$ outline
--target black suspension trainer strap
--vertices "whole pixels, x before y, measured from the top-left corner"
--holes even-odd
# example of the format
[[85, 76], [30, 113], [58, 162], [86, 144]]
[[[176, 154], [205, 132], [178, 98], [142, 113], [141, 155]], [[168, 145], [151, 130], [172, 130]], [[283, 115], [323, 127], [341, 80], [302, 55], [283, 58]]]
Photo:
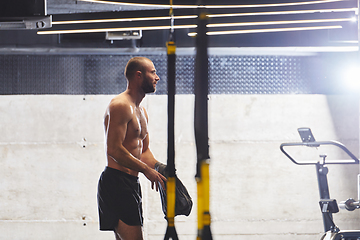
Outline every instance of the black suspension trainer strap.
[[174, 37], [173, 18], [174, 16], [172, 6], [172, 0], [170, 0], [170, 5], [171, 27], [169, 37], [169, 41], [167, 42], [168, 74], [168, 136], [168, 144], [167, 167], [169, 175], [167, 181], [167, 218], [168, 224], [164, 239], [165, 240], [171, 239], [178, 240], [178, 238], [174, 223], [175, 211], [176, 188], [175, 167], [175, 143], [174, 128], [175, 124], [174, 120], [175, 114], [175, 79], [176, 47]]
[[[199, 6], [198, 15], [198, 21], [196, 41], [196, 52], [195, 75], [195, 109], [194, 118], [195, 137], [197, 153], [197, 169], [196, 176], [198, 196], [198, 231], [197, 240], [212, 240], [210, 225], [211, 220], [209, 208], [209, 165], [210, 161], [208, 139], [208, 54], [207, 49], [208, 43], [206, 34], [208, 17], [205, 11]], [[201, 5], [201, 0], [199, 0], [199, 5]]]

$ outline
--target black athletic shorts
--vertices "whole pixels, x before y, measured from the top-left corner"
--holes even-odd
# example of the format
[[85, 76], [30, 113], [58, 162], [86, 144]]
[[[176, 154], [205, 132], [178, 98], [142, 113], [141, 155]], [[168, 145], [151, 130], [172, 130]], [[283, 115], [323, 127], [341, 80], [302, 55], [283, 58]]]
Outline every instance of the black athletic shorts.
[[130, 175], [121, 171], [112, 168], [106, 167], [100, 177], [98, 185], [98, 195], [97, 193], [100, 226], [100, 230], [109, 230], [113, 231], [118, 224], [119, 219], [128, 225], [137, 226], [143, 226], [142, 200], [140, 184], [138, 177]]

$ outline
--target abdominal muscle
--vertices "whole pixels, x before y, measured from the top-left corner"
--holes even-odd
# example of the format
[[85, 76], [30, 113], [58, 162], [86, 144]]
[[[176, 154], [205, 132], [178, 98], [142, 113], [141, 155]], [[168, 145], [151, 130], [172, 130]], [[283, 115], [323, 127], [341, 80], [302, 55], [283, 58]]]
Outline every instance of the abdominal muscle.
[[[108, 155], [107, 158], [107, 162], [108, 162], [107, 166], [121, 171], [126, 173], [130, 175], [137, 176], [139, 172], [128, 168], [121, 165], [121, 162], [116, 161], [115, 159]], [[130, 154], [134, 156], [135, 158], [140, 159], [142, 148], [142, 141], [135, 139], [137, 140], [132, 141], [132, 144], [126, 144], [124, 140], [123, 146], [128, 150]]]
[[[122, 144], [125, 149], [134, 157], [140, 161], [141, 154], [143, 146], [142, 138], [141, 140], [138, 135], [137, 137], [135, 131], [128, 131], [126, 136]], [[134, 176], [138, 176], [139, 172], [123, 166], [122, 167], [121, 158], [116, 160], [112, 157], [109, 154], [107, 157], [108, 167], [114, 168], [121, 171]], [[133, 134], [130, 133], [135, 133], [133, 136], [128, 136]]]

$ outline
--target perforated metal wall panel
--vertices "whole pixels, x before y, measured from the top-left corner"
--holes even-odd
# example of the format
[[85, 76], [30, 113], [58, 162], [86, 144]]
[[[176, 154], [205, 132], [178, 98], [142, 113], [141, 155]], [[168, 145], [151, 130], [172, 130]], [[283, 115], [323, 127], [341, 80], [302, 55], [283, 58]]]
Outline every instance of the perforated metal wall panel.
[[[15, 94], [117, 94], [126, 89], [126, 82], [123, 72], [125, 66], [131, 55], [50, 55], [0, 55], [0, 94], [4, 95]], [[311, 78], [304, 67], [308, 61], [309, 56], [209, 56], [209, 94], [290, 94], [297, 93], [301, 94], [316, 93], [311, 88]], [[194, 87], [194, 70], [195, 56], [178, 56], [176, 60], [176, 94], [192, 94]], [[158, 85], [156, 94], [167, 94], [167, 55], [150, 55], [149, 57], [154, 63], [161, 80]]]
[[301, 67], [302, 63], [301, 57], [283, 56], [233, 56], [229, 57], [210, 57], [210, 69], [209, 74], [210, 78], [210, 88], [212, 93], [221, 94], [225, 93], [238, 94], [276, 94], [299, 93], [310, 93], [310, 89], [307, 83], [304, 72]]

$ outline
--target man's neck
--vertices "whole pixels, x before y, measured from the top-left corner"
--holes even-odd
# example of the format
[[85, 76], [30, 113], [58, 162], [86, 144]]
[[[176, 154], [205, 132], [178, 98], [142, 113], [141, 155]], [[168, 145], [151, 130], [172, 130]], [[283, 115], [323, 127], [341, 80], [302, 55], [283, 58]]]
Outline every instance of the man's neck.
[[125, 92], [129, 95], [132, 102], [138, 107], [145, 96], [145, 93], [143, 93], [139, 91], [134, 89], [128, 88]]

